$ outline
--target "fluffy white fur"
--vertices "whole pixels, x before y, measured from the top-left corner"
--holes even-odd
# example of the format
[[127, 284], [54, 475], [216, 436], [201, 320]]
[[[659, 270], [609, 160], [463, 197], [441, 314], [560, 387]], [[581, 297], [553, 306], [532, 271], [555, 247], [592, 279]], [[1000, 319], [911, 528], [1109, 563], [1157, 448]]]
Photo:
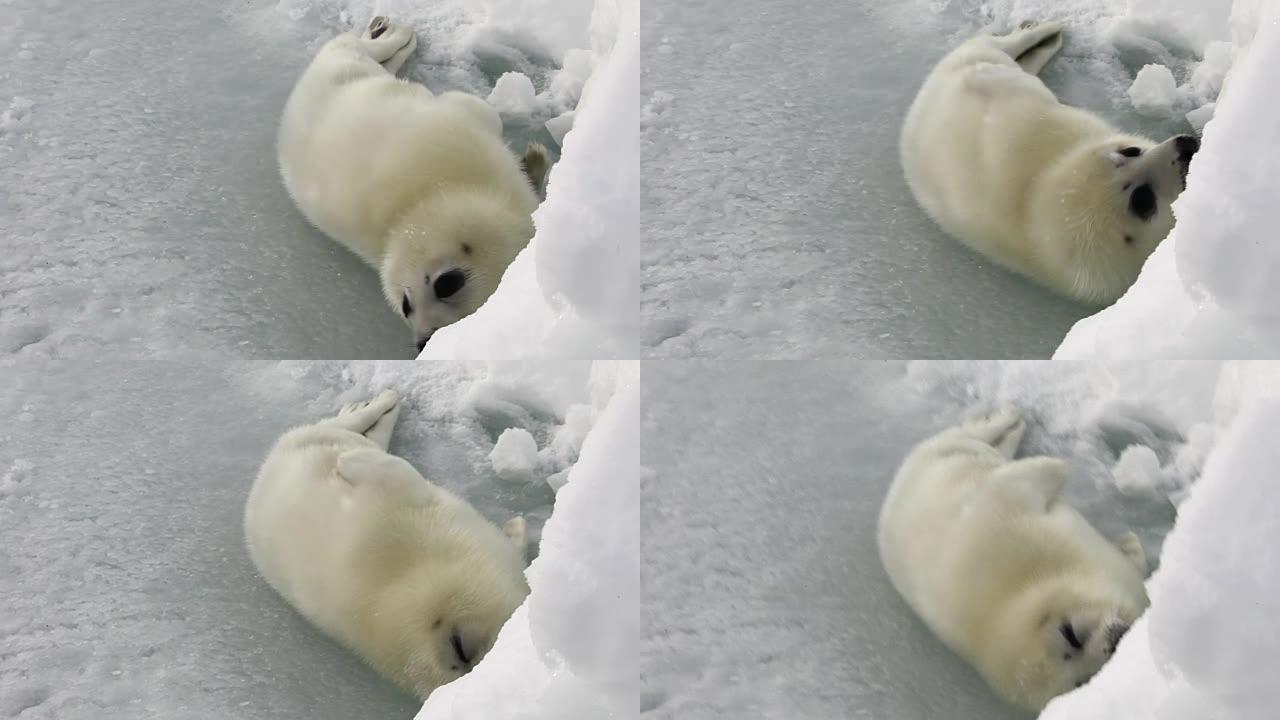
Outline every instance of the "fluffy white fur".
[[1149, 604], [1143, 582], [1148, 567], [1140, 542], [1131, 532], [1111, 544], [1059, 496], [1069, 474], [1066, 462], [1046, 456], [1012, 460], [1025, 428], [1021, 412], [1009, 407], [987, 418], [947, 430], [919, 444], [907, 457], [894, 480], [879, 516], [878, 541], [882, 562], [895, 588], [926, 624], [950, 648], [973, 665], [999, 696], [1021, 707], [1038, 711], [1051, 699], [1086, 682], [1112, 654], [1122, 635]]
[[337, 417], [289, 431], [279, 440], [266, 459], [248, 497], [244, 521], [249, 555], [266, 581], [311, 623], [355, 652], [397, 685], [420, 698], [470, 670], [490, 649], [500, 628], [526, 597], [524, 520], [516, 517], [500, 531], [463, 500], [426, 480], [407, 462], [386, 452], [399, 409], [396, 393], [387, 391], [367, 403], [347, 405]]
[[285, 107], [278, 137], [278, 159], [285, 187], [307, 220], [378, 268], [387, 303], [409, 324], [419, 349], [435, 330], [472, 313], [491, 295], [508, 265], [534, 234], [531, 214], [539, 202], [534, 185], [540, 184], [547, 160], [541, 146], [531, 145], [522, 163], [504, 145], [499, 114], [482, 99], [453, 91], [434, 96], [425, 86], [397, 79], [395, 74], [417, 45], [412, 29], [377, 16], [361, 36], [343, 34], [326, 44], [300, 78]]
[[1090, 112], [1061, 104], [1036, 75], [1062, 45], [1062, 27], [1056, 23], [1027, 24], [1009, 36], [975, 36], [945, 57], [929, 75], [910, 109], [901, 134], [900, 153], [906, 179], [918, 203], [942, 229], [994, 261], [1067, 296], [1089, 303], [1108, 303], [1121, 296], [1135, 280], [1144, 261], [1175, 224], [1170, 205], [1182, 190], [1190, 158], [1199, 146], [1194, 136], [1178, 136], [1158, 144], [1144, 137], [1119, 132]]

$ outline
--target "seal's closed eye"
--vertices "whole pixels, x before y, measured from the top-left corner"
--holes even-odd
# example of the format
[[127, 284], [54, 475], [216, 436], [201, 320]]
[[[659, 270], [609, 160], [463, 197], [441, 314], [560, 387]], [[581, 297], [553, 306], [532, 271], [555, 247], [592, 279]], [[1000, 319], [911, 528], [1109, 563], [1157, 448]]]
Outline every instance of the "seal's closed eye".
[[1079, 649], [1083, 649], [1083, 644], [1077, 636], [1073, 627], [1069, 621], [1060, 625], [1060, 632], [1072, 648]]
[[455, 631], [451, 636], [450, 641], [453, 649], [458, 659], [465, 665], [469, 665], [470, 661], [462, 644], [460, 636]]

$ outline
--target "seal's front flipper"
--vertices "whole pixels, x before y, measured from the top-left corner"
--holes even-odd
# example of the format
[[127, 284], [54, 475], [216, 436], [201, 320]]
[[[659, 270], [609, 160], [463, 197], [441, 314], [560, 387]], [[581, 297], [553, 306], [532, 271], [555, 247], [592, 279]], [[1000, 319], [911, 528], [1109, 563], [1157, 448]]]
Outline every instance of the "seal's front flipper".
[[1140, 540], [1135, 533], [1130, 530], [1116, 539], [1116, 544], [1123, 554], [1130, 559], [1141, 576], [1145, 578], [1149, 571], [1149, 563]]
[[433, 488], [415, 468], [403, 459], [374, 448], [363, 448], [344, 452], [336, 459], [336, 473], [357, 491], [375, 494], [394, 501], [418, 504], [426, 504], [432, 501], [434, 494]]
[[1038, 456], [1011, 462], [1000, 467], [992, 473], [989, 482], [998, 483], [1008, 491], [1005, 497], [1011, 498], [1026, 509], [1035, 512], [1044, 512], [1050, 509], [1059, 496], [1070, 475], [1069, 464], [1060, 459], [1044, 456]]
[[504, 533], [513, 543], [516, 547], [520, 555], [522, 562], [527, 562], [527, 549], [528, 545], [527, 534], [527, 525], [525, 519], [521, 516], [517, 516], [508, 521], [504, 524], [502, 529]]

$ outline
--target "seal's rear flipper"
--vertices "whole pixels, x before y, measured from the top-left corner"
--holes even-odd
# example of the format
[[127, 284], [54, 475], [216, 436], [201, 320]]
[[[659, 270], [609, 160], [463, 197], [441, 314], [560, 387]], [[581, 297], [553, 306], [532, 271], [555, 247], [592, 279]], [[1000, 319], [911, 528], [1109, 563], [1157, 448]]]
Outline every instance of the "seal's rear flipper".
[[1048, 61], [1060, 50], [1063, 42], [1063, 26], [1056, 22], [1042, 22], [1040, 23], [1025, 23], [1017, 30], [1006, 36], [996, 38], [997, 45], [1014, 59], [1023, 70], [1033, 75], [1037, 75]]
[[967, 422], [956, 430], [992, 446], [1007, 458], [1013, 458], [1025, 432], [1025, 421], [1020, 410], [1012, 406], [1006, 406], [985, 417]]
[[[338, 415], [324, 422], [361, 434], [368, 434], [382, 418], [389, 413], [393, 413], [398, 417], [398, 396], [395, 391], [388, 389], [368, 401], [348, 403], [340, 410]], [[390, 421], [394, 425], [395, 417]], [[388, 441], [390, 434], [388, 430]]]

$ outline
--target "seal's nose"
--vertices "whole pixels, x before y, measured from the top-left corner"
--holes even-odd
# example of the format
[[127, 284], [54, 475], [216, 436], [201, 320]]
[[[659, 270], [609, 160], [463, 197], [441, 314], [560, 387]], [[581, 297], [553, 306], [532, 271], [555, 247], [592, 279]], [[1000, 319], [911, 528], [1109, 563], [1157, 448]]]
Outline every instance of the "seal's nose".
[[1105, 631], [1106, 649], [1106, 654], [1113, 654], [1122, 637], [1126, 634], [1130, 626], [1124, 624], [1116, 623], [1107, 626]]
[[1178, 159], [1184, 162], [1189, 161], [1192, 156], [1197, 152], [1200, 146], [1199, 139], [1191, 135], [1180, 135], [1175, 138], [1175, 147], [1178, 153]]
[[420, 354], [422, 352], [433, 333], [430, 332], [416, 340], [416, 346], [417, 350]]

